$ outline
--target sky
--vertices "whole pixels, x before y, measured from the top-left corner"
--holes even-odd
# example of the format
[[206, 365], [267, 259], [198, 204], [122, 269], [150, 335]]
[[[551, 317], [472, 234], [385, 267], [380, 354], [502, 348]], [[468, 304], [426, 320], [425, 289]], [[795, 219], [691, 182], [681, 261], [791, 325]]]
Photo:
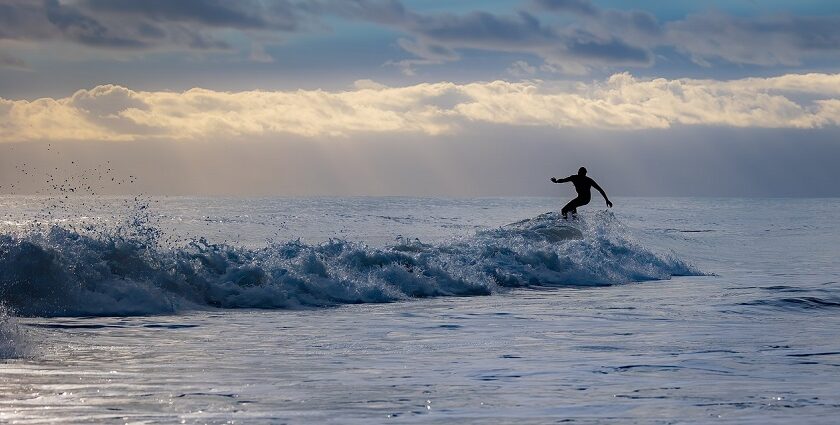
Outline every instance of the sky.
[[650, 1], [590, 0], [309, 0], [0, 0], [0, 194], [50, 193], [58, 180], [109, 173], [98, 193], [230, 196], [330, 196], [367, 195], [447, 196], [565, 196], [573, 190], [548, 183], [549, 177], [570, 175], [583, 165], [611, 196], [840, 196], [840, 71], [840, 2], [807, 0]]

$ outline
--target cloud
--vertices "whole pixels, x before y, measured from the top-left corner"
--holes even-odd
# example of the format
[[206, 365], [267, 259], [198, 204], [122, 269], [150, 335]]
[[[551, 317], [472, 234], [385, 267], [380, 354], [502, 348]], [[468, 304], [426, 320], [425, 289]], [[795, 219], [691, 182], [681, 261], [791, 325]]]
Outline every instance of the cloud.
[[679, 125], [779, 128], [814, 128], [840, 125], [840, 74], [793, 74], [770, 78], [752, 78], [728, 81], [681, 79], [638, 79], [624, 72], [599, 82], [572, 85], [554, 82], [512, 82], [500, 81], [457, 84], [445, 82], [391, 88], [368, 80], [358, 82], [352, 90], [334, 92], [319, 90], [223, 92], [195, 88], [184, 92], [146, 92], [110, 85], [79, 91], [67, 98], [45, 98], [32, 101], [0, 99], [0, 139], [7, 141], [44, 140], [134, 140], [148, 138], [183, 140], [220, 139], [289, 134], [312, 138], [339, 137], [370, 133], [435, 135], [455, 132], [472, 122], [512, 126], [539, 126], [561, 128], [594, 128], [624, 130], [663, 128]]
[[537, 68], [529, 64], [528, 62], [519, 60], [521, 61], [516, 61], [506, 70], [509, 74], [515, 77], [528, 77], [532, 76], [537, 72]]
[[686, 53], [697, 63], [705, 65], [712, 59], [720, 59], [733, 63], [769, 66], [774, 65], [799, 65], [805, 59], [830, 55], [836, 57], [840, 50], [840, 16], [816, 16], [812, 17], [788, 15], [752, 17], [735, 17], [720, 13], [707, 13], [698, 15], [692, 15], [683, 20], [667, 23], [664, 42]]
[[84, 9], [102, 14], [118, 15], [134, 18], [144, 18], [160, 22], [179, 22], [192, 23], [210, 27], [245, 29], [266, 29], [286, 31], [298, 30], [302, 17], [298, 11], [306, 9], [291, 1], [277, 0], [269, 3], [252, 0], [239, 0], [235, 2], [215, 0], [145, 0], [141, 1], [131, 0], [82, 0], [81, 5]]
[[769, 16], [734, 16], [719, 12], [708, 12], [689, 15], [682, 19], [661, 23], [650, 13], [634, 10], [629, 11], [600, 8], [588, 0], [533, 0], [531, 4], [539, 10], [575, 16], [580, 19], [567, 25], [571, 27], [580, 27], [606, 38], [608, 33], [631, 45], [650, 50], [662, 47], [672, 48], [689, 56], [694, 62], [703, 66], [710, 66], [710, 60], [722, 60], [730, 63], [766, 66], [781, 65], [799, 65], [807, 59], [823, 58], [827, 55], [837, 56], [840, 51], [840, 16], [800, 16], [788, 14]]
[[[240, 48], [242, 56], [255, 61], [270, 62], [275, 60], [263, 49], [301, 32], [326, 30], [335, 19], [352, 20], [390, 28], [396, 31], [397, 44], [410, 56], [389, 61], [407, 74], [415, 73], [417, 67], [459, 61], [466, 50], [528, 55], [543, 61], [536, 68], [542, 71], [582, 75], [594, 69], [614, 69], [618, 67], [648, 67], [653, 65], [655, 54], [667, 56], [685, 55], [699, 65], [708, 66], [715, 61], [763, 66], [794, 66], [813, 60], [836, 58], [840, 50], [840, 16], [734, 16], [719, 12], [695, 14], [662, 23], [653, 14], [643, 11], [602, 8], [588, 0], [532, 0], [524, 3], [525, 9], [501, 13], [478, 10], [465, 13], [420, 12], [409, 9], [400, 0], [147, 0], [141, 1], [129, 0], [1, 0], [0, 5], [0, 40], [29, 41], [36, 47], [40, 43], [71, 43], [112, 52], [187, 51], [230, 52]], [[242, 37], [250, 41], [250, 50], [243, 46]], [[532, 61], [525, 56], [514, 59]]]
[[534, 0], [533, 4], [538, 8], [555, 12], [565, 12], [587, 16], [595, 16], [601, 14], [601, 9], [600, 9], [587, 0]]
[[[0, 7], [0, 39], [39, 42], [70, 42], [96, 49], [126, 50], [228, 50], [232, 48], [225, 39], [224, 30], [230, 30], [258, 34], [262, 40], [274, 38], [278, 35], [302, 30], [310, 21], [310, 8], [306, 2], [246, 0], [231, 2], [215, 0], [146, 0], [142, 1], [124, 0], [82, 0], [71, 2], [55, 0], [32, 1], [26, 0], [4, 0]], [[267, 60], [264, 54], [255, 56], [260, 60]]]
[[[459, 50], [469, 49], [499, 52], [531, 54], [544, 60], [556, 69], [571, 73], [584, 73], [590, 66], [619, 65], [630, 65], [645, 66], [652, 63], [652, 54], [647, 48], [631, 45], [612, 34], [603, 32], [599, 33], [575, 26], [557, 27], [544, 24], [535, 16], [525, 11], [509, 15], [502, 15], [479, 11], [459, 15], [447, 13], [421, 14], [397, 8], [401, 12], [388, 14], [388, 19], [378, 19], [380, 23], [394, 27], [411, 35], [413, 39], [402, 39], [398, 45], [417, 58], [394, 62], [410, 75], [415, 65], [439, 64], [460, 59]], [[363, 9], [356, 11], [358, 18], [369, 19], [369, 15], [364, 13]]]
[[27, 64], [21, 59], [13, 55], [0, 51], [0, 67], [4, 67], [24, 70], [27, 69]]
[[47, 4], [43, 2], [36, 2], [21, 0], [6, 0], [0, 4], [0, 39], [17, 39], [40, 40], [55, 37], [59, 35], [58, 29], [51, 23], [47, 17]]
[[73, 8], [64, 6], [56, 0], [48, 0], [44, 2], [46, 16], [49, 22], [65, 37], [86, 45], [119, 48], [137, 48], [146, 47], [147, 43], [139, 38], [120, 34], [104, 25], [97, 20]]
[[421, 14], [407, 10], [395, 1], [388, 2], [390, 13], [365, 13], [368, 8], [383, 4], [367, 1], [356, 1], [355, 16], [397, 28], [413, 37], [410, 41], [404, 41], [399, 44], [416, 58], [396, 62], [409, 74], [415, 65], [439, 64], [460, 59], [459, 51], [466, 49], [531, 54], [545, 61], [542, 69], [571, 74], [585, 74], [593, 68], [605, 68], [621, 66], [649, 67], [654, 63], [653, 50], [665, 48], [685, 54], [698, 64], [708, 66], [711, 60], [720, 60], [731, 63], [766, 66], [781, 65], [799, 65], [805, 61], [840, 54], [840, 16], [733, 16], [718, 12], [689, 15], [682, 19], [661, 23], [652, 13], [636, 10], [602, 9], [588, 0], [533, 0], [530, 4], [532, 10], [561, 15], [565, 18], [559, 21], [525, 11], [507, 15], [476, 11], [459, 15], [448, 13]]
[[[413, 54], [415, 58], [393, 62], [409, 74], [413, 74], [415, 65], [439, 64], [460, 59], [460, 51], [468, 49], [533, 55], [545, 61], [542, 69], [571, 74], [584, 74], [594, 67], [637, 66], [650, 66], [653, 62], [653, 54], [650, 46], [635, 42], [658, 35], [661, 29], [655, 18], [647, 13], [634, 11], [630, 12], [603, 10], [584, 0], [545, 0], [534, 3], [539, 11], [546, 9], [556, 12], [570, 12], [583, 17], [583, 23], [577, 21], [561, 24], [552, 23], [523, 10], [510, 14], [498, 14], [481, 11], [475, 11], [463, 14], [441, 13], [418, 13], [405, 9], [397, 0], [381, 3], [363, 0], [349, 1], [356, 7], [344, 9], [347, 17], [371, 21], [396, 28], [411, 36], [413, 39], [402, 39], [399, 44], [406, 52]], [[388, 5], [386, 14], [382, 12], [383, 5]]]
[[56, 0], [33, 1], [15, 0], [7, 0], [0, 7], [0, 39], [34, 41], [55, 40], [60, 39], [94, 47], [131, 48], [145, 47], [145, 43], [142, 39], [129, 36], [126, 31], [116, 31], [80, 10], [74, 7], [65, 5]]

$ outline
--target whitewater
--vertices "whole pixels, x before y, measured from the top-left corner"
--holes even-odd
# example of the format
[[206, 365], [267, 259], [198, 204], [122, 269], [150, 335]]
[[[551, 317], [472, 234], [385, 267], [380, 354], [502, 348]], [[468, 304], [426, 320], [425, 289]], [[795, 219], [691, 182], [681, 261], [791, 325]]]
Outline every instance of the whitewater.
[[590, 204], [577, 221], [566, 222], [556, 213], [562, 201], [551, 198], [266, 198], [262, 199], [69, 197], [4, 196], [0, 206], [0, 422], [241, 423], [544, 423], [548, 422], [695, 423], [829, 423], [840, 411], [840, 318], [840, 265], [840, 199], [768, 199], [618, 198], [613, 210]]

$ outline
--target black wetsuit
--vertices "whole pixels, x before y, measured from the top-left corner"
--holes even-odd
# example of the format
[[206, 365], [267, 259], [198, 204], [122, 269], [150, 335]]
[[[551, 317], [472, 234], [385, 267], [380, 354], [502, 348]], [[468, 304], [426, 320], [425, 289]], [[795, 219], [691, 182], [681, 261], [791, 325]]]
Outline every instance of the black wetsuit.
[[591, 199], [591, 189], [595, 182], [590, 178], [584, 175], [572, 175], [563, 180], [572, 182], [579, 196], [570, 201], [567, 205], [562, 208], [561, 212], [564, 217], [570, 212], [573, 214], [577, 213], [576, 208], [582, 206], [587, 205]]

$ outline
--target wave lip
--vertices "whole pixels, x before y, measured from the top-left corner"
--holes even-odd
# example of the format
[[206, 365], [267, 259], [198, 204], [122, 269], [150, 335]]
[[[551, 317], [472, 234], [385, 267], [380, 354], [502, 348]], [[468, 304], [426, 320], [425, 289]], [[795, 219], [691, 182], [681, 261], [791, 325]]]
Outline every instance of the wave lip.
[[388, 302], [417, 297], [487, 295], [510, 287], [584, 285], [608, 285], [701, 274], [696, 269], [673, 257], [658, 255], [632, 242], [612, 214], [604, 213], [569, 224], [551, 213], [506, 226], [482, 231], [442, 244], [426, 244], [416, 240], [402, 240], [387, 248], [378, 249], [339, 239], [313, 246], [299, 241], [277, 243], [255, 250], [212, 244], [202, 238], [176, 250], [158, 246], [145, 237], [129, 236], [124, 232], [101, 232], [94, 237], [58, 227], [21, 236], [0, 235], [0, 300], [24, 316], [129, 315], [162, 314], [193, 308], [292, 308], [353, 303]]

